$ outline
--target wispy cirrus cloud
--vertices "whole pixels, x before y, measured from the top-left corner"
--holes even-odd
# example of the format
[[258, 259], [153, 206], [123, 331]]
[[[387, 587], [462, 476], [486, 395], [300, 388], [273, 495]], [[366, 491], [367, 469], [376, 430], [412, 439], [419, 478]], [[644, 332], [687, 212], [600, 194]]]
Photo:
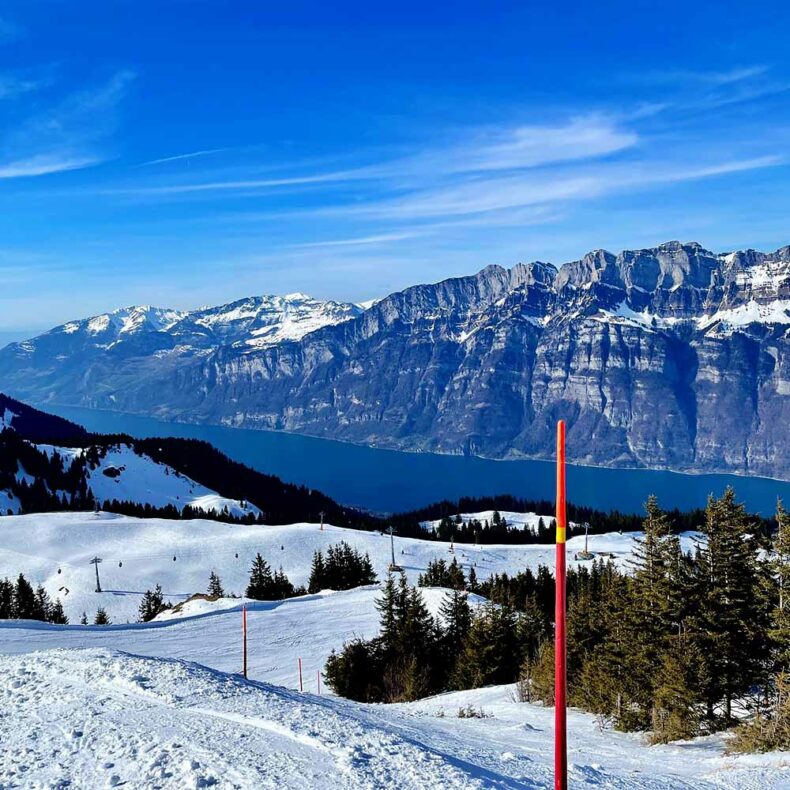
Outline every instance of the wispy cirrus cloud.
[[138, 167], [143, 167], [174, 162], [178, 161], [189, 160], [221, 153], [228, 151], [228, 148], [213, 148], [200, 150], [174, 155], [154, 159], [141, 163]]
[[85, 168], [107, 159], [105, 143], [116, 129], [118, 106], [135, 76], [133, 72], [125, 70], [116, 73], [107, 81], [97, 86], [72, 93], [48, 107], [37, 109], [16, 127], [7, 130], [0, 138], [0, 149], [4, 152], [0, 162], [0, 177], [6, 179], [39, 176]]
[[[380, 181], [403, 187], [418, 183], [456, 175], [534, 168], [564, 162], [593, 159], [609, 155], [637, 145], [638, 136], [634, 130], [625, 128], [604, 115], [589, 115], [552, 125], [531, 125], [527, 124], [477, 128], [448, 140], [442, 146], [430, 147], [406, 156], [366, 163], [354, 168], [334, 169], [316, 173], [297, 174], [275, 178], [219, 178], [127, 186], [109, 190], [113, 193], [134, 196], [169, 196], [241, 192], [348, 182]], [[154, 161], [150, 164], [201, 155], [197, 152]]]
[[6, 179], [37, 176], [80, 169], [99, 163], [101, 159], [96, 157], [42, 154], [26, 159], [12, 161], [0, 164], [0, 179]]

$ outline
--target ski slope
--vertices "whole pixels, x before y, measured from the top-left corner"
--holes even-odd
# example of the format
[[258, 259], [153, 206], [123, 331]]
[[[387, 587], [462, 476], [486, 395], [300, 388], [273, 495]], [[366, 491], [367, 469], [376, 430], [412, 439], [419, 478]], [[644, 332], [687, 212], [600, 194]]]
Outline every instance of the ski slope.
[[[298, 658], [302, 659], [304, 688], [317, 691], [317, 672], [322, 671], [331, 652], [355, 637], [369, 639], [378, 634], [380, 617], [374, 603], [380, 596], [380, 588], [370, 586], [349, 591], [324, 593], [271, 602], [248, 602], [248, 677], [295, 689], [299, 689]], [[174, 658], [197, 662], [224, 672], [240, 672], [242, 665], [241, 629], [241, 602], [225, 599], [214, 610], [198, 615], [166, 619], [144, 624], [139, 623], [105, 626], [58, 626], [30, 621], [0, 621], [0, 654], [14, 654], [54, 648], [99, 648], [118, 649], [141, 655]], [[433, 614], [437, 614], [447, 591], [437, 588], [423, 590], [426, 603]], [[473, 603], [482, 600], [472, 595]]]
[[[353, 790], [480, 790], [490, 788], [534, 790], [553, 787], [551, 709], [511, 701], [512, 687], [497, 687], [451, 694], [407, 705], [363, 705], [252, 682], [180, 661], [145, 658], [107, 650], [55, 650], [25, 655], [0, 657], [0, 787], [59, 788], [204, 788]], [[569, 776], [571, 788], [614, 788], [620, 790], [709, 790], [717, 788], [769, 790], [788, 786], [787, 758], [780, 754], [741, 758], [724, 758], [721, 739], [706, 739], [664, 747], [645, 747], [636, 736], [598, 732], [592, 716], [569, 712]], [[458, 719], [457, 708], [470, 704], [484, 711], [486, 718]]]
[[[52, 598], [60, 597], [71, 623], [78, 622], [83, 610], [91, 617], [101, 605], [114, 623], [135, 621], [142, 593], [160, 583], [167, 599], [176, 603], [198, 592], [205, 592], [212, 569], [220, 575], [226, 594], [244, 594], [254, 556], [259, 551], [274, 569], [281, 567], [295, 585], [307, 584], [313, 553], [343, 541], [370, 555], [375, 571], [382, 580], [391, 559], [390, 536], [326, 525], [322, 532], [317, 524], [298, 524], [283, 526], [238, 526], [207, 520], [140, 519], [105, 513], [52, 513], [0, 517], [0, 577], [24, 574], [34, 585], [43, 584]], [[450, 543], [394, 537], [395, 558], [413, 584], [435, 558], [457, 559], [467, 572], [473, 566], [480, 581], [498, 572], [514, 573], [543, 564], [553, 567], [555, 549], [550, 545], [456, 545], [452, 554]], [[589, 537], [591, 551], [609, 553], [618, 564], [628, 562], [634, 535], [613, 533]], [[95, 571], [89, 560], [95, 556], [100, 557], [102, 593], [96, 593]], [[583, 548], [583, 536], [568, 540], [568, 554], [573, 565], [574, 552]], [[694, 533], [682, 536], [684, 551], [693, 548]]]
[[[522, 513], [507, 511], [498, 511], [501, 518], [505, 520], [508, 526], [537, 533], [541, 519], [547, 528], [551, 526], [554, 520], [554, 515], [542, 515], [534, 512]], [[492, 524], [495, 511], [490, 510], [474, 513], [464, 513], [459, 515], [464, 525], [476, 520], [482, 524], [487, 523]], [[421, 522], [424, 529], [438, 529], [442, 519]], [[573, 525], [574, 521], [569, 523]]]

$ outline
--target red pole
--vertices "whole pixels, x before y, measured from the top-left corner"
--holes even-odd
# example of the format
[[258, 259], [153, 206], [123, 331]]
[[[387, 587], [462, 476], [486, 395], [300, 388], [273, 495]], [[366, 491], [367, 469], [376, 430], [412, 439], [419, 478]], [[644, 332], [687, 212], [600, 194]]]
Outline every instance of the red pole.
[[556, 554], [555, 577], [556, 584], [555, 605], [555, 790], [567, 790], [566, 682], [566, 490], [565, 467], [565, 422], [561, 420], [557, 424], [557, 468], [556, 491]]
[[243, 675], [246, 680], [247, 676], [247, 616], [246, 605], [243, 605], [242, 610], [242, 619], [243, 641]]
[[298, 660], [299, 684], [300, 692], [303, 692], [302, 665], [302, 661], [300, 656]]

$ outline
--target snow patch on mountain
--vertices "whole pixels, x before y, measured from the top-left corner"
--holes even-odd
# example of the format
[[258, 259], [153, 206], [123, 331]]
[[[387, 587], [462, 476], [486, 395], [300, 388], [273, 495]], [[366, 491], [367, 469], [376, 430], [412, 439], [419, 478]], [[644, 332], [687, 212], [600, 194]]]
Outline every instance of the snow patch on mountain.
[[[507, 511], [498, 511], [501, 518], [505, 520], [509, 527], [527, 530], [536, 534], [542, 519], [545, 527], [550, 527], [554, 519], [554, 515], [543, 515], [532, 512], [524, 513], [519, 513]], [[464, 524], [475, 521], [492, 524], [495, 511], [488, 510], [475, 513], [463, 513], [459, 515]], [[421, 526], [427, 530], [438, 528], [441, 523], [441, 519], [421, 522]], [[456, 516], [450, 518], [454, 520]]]
[[[165, 464], [156, 461], [146, 455], [138, 455], [129, 445], [121, 444], [107, 449], [96, 468], [87, 470], [89, 488], [100, 503], [110, 500], [129, 501], [160, 507], [172, 505], [181, 510], [186, 506], [207, 512], [221, 513], [226, 509], [233, 516], [243, 517], [251, 514], [256, 517], [260, 514], [259, 509], [250, 503], [224, 497]], [[67, 466], [77, 457], [82, 456], [85, 451], [81, 449], [57, 447], [49, 445], [36, 445], [50, 457], [57, 452]]]

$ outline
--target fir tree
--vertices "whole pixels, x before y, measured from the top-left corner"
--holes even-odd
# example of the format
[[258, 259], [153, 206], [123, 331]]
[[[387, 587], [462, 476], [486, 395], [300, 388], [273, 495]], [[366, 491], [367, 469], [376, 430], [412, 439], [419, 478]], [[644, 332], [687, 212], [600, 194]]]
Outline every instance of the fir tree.
[[35, 592], [29, 582], [25, 579], [24, 575], [20, 573], [17, 579], [14, 591], [14, 617], [18, 619], [36, 619], [37, 608]]
[[272, 593], [274, 584], [274, 580], [270, 567], [258, 552], [255, 558], [251, 569], [249, 582], [245, 594], [247, 598], [258, 600], [268, 600], [272, 598]]
[[84, 611], [80, 619], [80, 625], [82, 625], [86, 626], [89, 624], [86, 612]]
[[770, 635], [774, 643], [775, 665], [779, 672], [790, 672], [790, 517], [779, 500], [777, 507], [776, 519], [778, 527], [773, 542], [773, 553], [771, 567], [778, 589], [778, 599], [772, 613]]
[[157, 584], [154, 590], [147, 590], [144, 595], [139, 607], [139, 617], [141, 622], [148, 622], [152, 620], [163, 611], [171, 607], [164, 603], [162, 588]]
[[97, 610], [94, 621], [94, 625], [110, 625], [110, 620], [105, 610], [103, 607], [99, 607]]
[[221, 583], [220, 577], [218, 575], [215, 571], [211, 571], [209, 581], [207, 593], [209, 596], [219, 598], [225, 597], [225, 593]]
[[11, 619], [15, 617], [14, 590], [14, 584], [7, 578], [0, 580], [0, 619]]
[[59, 597], [52, 606], [50, 614], [50, 623], [63, 625], [68, 624], [68, 620]]
[[675, 740], [688, 739], [698, 735], [701, 721], [702, 687], [702, 679], [701, 670], [704, 665], [703, 656], [690, 635], [672, 637], [669, 647], [663, 654], [655, 680], [654, 705], [652, 713], [652, 729], [651, 742], [656, 743], [664, 743]]
[[754, 537], [755, 527], [750, 521], [742, 504], [736, 503], [733, 488], [728, 488], [720, 499], [709, 497], [704, 529], [708, 543], [700, 550], [698, 579], [700, 603], [697, 626], [702, 633], [701, 649], [706, 663], [704, 695], [709, 719], [713, 719], [714, 707], [723, 698], [725, 724], [732, 721], [731, 707], [733, 699], [745, 693], [763, 673], [767, 650], [767, 612], [758, 564], [759, 547]]

